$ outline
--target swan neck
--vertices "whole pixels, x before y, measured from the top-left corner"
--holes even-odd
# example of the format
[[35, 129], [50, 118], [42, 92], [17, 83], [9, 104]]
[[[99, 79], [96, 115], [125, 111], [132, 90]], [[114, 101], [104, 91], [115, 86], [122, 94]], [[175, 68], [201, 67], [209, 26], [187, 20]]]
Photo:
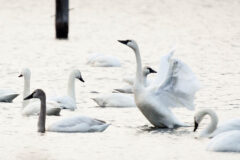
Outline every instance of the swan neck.
[[218, 118], [216, 114], [215, 113], [211, 111], [206, 111], [208, 112], [205, 112], [201, 118], [202, 120], [205, 115], [209, 115], [210, 117], [210, 122], [209, 124], [202, 133], [202, 136], [210, 136], [210, 134], [214, 132], [216, 130], [218, 122]]
[[133, 49], [135, 53], [137, 66], [135, 67], [137, 67], [136, 70], [136, 85], [143, 85], [143, 81], [142, 68], [141, 56], [140, 55], [139, 48], [137, 47], [134, 49]]
[[70, 95], [71, 99], [72, 97], [74, 101], [76, 101], [75, 94], [75, 77], [73, 73], [71, 74], [70, 74], [68, 82], [68, 90], [67, 91], [69, 97]]
[[45, 132], [45, 128], [46, 114], [46, 98], [45, 93], [44, 95], [40, 97], [40, 101], [41, 105], [39, 117], [38, 124], [38, 132], [44, 133]]
[[[29, 95], [30, 93], [30, 76], [24, 76], [24, 86], [23, 95], [23, 99]], [[23, 103], [23, 108], [27, 106], [29, 104], [30, 100], [24, 100]]]
[[147, 84], [147, 78], [148, 74], [143, 74], [142, 78], [143, 76], [143, 83], [146, 88]]

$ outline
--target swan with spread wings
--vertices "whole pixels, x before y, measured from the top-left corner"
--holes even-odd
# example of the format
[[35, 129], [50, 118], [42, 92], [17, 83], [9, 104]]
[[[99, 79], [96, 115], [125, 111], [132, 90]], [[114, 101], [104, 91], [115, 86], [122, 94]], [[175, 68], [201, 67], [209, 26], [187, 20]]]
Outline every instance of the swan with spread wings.
[[133, 40], [119, 40], [119, 42], [124, 44], [130, 47], [134, 51], [136, 58], [137, 66], [136, 73], [136, 77], [134, 87], [134, 95], [136, 104], [139, 109], [152, 125], [156, 127], [163, 127], [172, 128], [184, 126], [188, 126], [186, 124], [177, 119], [177, 117], [172, 113], [171, 108], [174, 107], [185, 107], [191, 110], [194, 110], [194, 97], [196, 93], [200, 87], [200, 83], [195, 75], [187, 65], [181, 61], [173, 58], [172, 57], [174, 50], [170, 51], [167, 55], [162, 57], [157, 77], [151, 85], [146, 87], [143, 82], [141, 58], [139, 50], [137, 43]]

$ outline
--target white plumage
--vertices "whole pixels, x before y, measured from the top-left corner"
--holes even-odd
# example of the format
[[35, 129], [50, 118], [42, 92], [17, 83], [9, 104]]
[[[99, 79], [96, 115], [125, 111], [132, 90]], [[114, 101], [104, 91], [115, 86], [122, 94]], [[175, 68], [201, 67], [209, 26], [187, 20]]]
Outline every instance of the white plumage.
[[196, 131], [203, 118], [207, 115], [209, 115], [211, 119], [210, 123], [199, 135], [199, 137], [207, 137], [211, 138], [216, 136], [224, 132], [235, 130], [240, 130], [240, 118], [235, 118], [227, 121], [223, 123], [218, 126], [218, 119], [217, 115], [213, 110], [209, 109], [202, 109], [195, 113], [194, 119], [195, 123], [195, 126], [194, 131]]
[[87, 64], [92, 66], [95, 67], [120, 67], [121, 65], [121, 63], [119, 59], [118, 58], [111, 55], [106, 55], [98, 53], [94, 53], [96, 54], [90, 54], [87, 61]]
[[[133, 93], [133, 86], [135, 82], [134, 83], [134, 78], [124, 78], [123, 81], [124, 81], [129, 84], [127, 84], [127, 85], [122, 88], [114, 89], [116, 91], [122, 93]], [[158, 73], [150, 67], [146, 66], [143, 69], [143, 73], [142, 73], [144, 84], [145, 86], [149, 86], [151, 84], [152, 80], [146, 77], [150, 74], [153, 73]]]
[[48, 131], [57, 132], [101, 132], [105, 130], [109, 125], [110, 124], [106, 124], [106, 122], [88, 117], [84, 116], [75, 116], [73, 117], [65, 118], [54, 123], [50, 125], [47, 129]]
[[75, 79], [78, 79], [83, 82], [85, 81], [83, 79], [81, 73], [77, 68], [76, 70], [74, 70], [70, 73], [68, 82], [67, 95], [65, 96], [53, 97], [49, 98], [53, 101], [55, 101], [60, 104], [60, 107], [64, 109], [75, 110], [77, 108], [76, 104], [75, 87]]
[[91, 98], [101, 107], [115, 107], [119, 108], [132, 107], [136, 107], [136, 104], [135, 104], [133, 95], [120, 93], [112, 93], [108, 94], [103, 94], [98, 96], [94, 98]]
[[[38, 115], [40, 111], [40, 106], [39, 108], [40, 102], [37, 100], [31, 100], [33, 101], [28, 100], [27, 101], [23, 101], [23, 107], [22, 114], [26, 116], [37, 115]], [[23, 98], [30, 94], [30, 81], [31, 73], [30, 69], [26, 68], [23, 68], [19, 76], [24, 78], [24, 85]], [[59, 104], [53, 101], [47, 101], [48, 106], [46, 110], [48, 116], [49, 115], [59, 115], [61, 109]]]
[[[105, 130], [105, 129], [110, 125], [105, 122], [101, 120], [95, 119], [89, 117], [81, 116], [75, 116], [73, 117], [65, 118], [54, 123], [50, 125], [47, 129], [48, 131], [57, 132], [101, 132]], [[31, 98], [36, 98], [40, 99], [40, 103], [41, 102], [39, 106], [40, 110], [40, 112], [38, 120], [38, 132], [40, 132], [44, 133], [46, 129], [45, 130], [46, 116], [46, 96], [44, 91], [40, 89], [36, 89], [33, 93], [27, 96], [24, 100], [33, 99]]]
[[[199, 83], [196, 77], [188, 66], [181, 62], [175, 59], [171, 59], [172, 51], [162, 60], [160, 66], [165, 66], [160, 68], [161, 69], [158, 73], [158, 77], [154, 83], [147, 87], [144, 86], [142, 74], [142, 69], [141, 58], [138, 46], [136, 42], [132, 40], [128, 40], [124, 41], [118, 41], [132, 48], [135, 54], [136, 58], [137, 65], [136, 78], [134, 86], [134, 90], [135, 102], [137, 106], [143, 114], [154, 126], [158, 127], [162, 127], [173, 128], [179, 126], [186, 126], [183, 122], [179, 121], [172, 112], [170, 108], [173, 107], [185, 107], [189, 109], [194, 109], [193, 101], [196, 91], [200, 88]], [[181, 76], [186, 76], [187, 74], [188, 78], [186, 79]], [[183, 89], [188, 86], [187, 90]], [[166, 64], [161, 64], [164, 62]]]
[[229, 131], [219, 134], [212, 139], [211, 139], [209, 143], [208, 142], [207, 150], [211, 151], [222, 152], [240, 152], [240, 130], [233, 130]]

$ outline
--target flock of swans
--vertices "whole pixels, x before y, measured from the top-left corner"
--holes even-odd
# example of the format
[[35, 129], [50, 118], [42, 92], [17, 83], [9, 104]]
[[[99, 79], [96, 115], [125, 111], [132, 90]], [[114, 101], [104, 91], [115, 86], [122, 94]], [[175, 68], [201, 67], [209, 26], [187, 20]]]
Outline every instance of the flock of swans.
[[[128, 78], [123, 80], [127, 83], [126, 87], [114, 89], [113, 93], [105, 94], [92, 98], [100, 107], [137, 107], [149, 122], [154, 126], [160, 128], [165, 128], [190, 127], [189, 125], [182, 122], [172, 113], [172, 108], [177, 107], [184, 107], [190, 110], [194, 110], [194, 98], [196, 93], [201, 87], [200, 83], [195, 75], [187, 65], [178, 59], [173, 58], [174, 49], [161, 58], [158, 71], [157, 72], [150, 67], [142, 67], [141, 57], [138, 45], [134, 40], [119, 40], [119, 42], [131, 48], [135, 54], [136, 60], [136, 74], [135, 78]], [[80, 70], [74, 70], [70, 73], [67, 88], [67, 95], [63, 96], [46, 98], [45, 92], [39, 88], [30, 93], [30, 82], [31, 74], [30, 69], [26, 68], [21, 71], [19, 77], [24, 77], [23, 104], [22, 115], [27, 116], [38, 115], [38, 131], [43, 133], [47, 130], [53, 132], [103, 132], [110, 125], [104, 121], [84, 116], [76, 116], [60, 120], [45, 128], [46, 115], [60, 115], [61, 110], [68, 109], [73, 111], [77, 108], [76, 104], [75, 87], [75, 78], [84, 82]], [[194, 132], [197, 130], [200, 123], [207, 114], [211, 119], [209, 126], [199, 134], [199, 137], [211, 138], [206, 150], [218, 151], [240, 152], [240, 118], [233, 119], [221, 125], [217, 126], [218, 122], [218, 118], [215, 112], [210, 109], [203, 109], [195, 113], [194, 120]], [[110, 67], [114, 66], [117, 67], [121, 66], [120, 61], [112, 56], [99, 55], [95, 54], [90, 56], [87, 63], [93, 66]], [[19, 95], [13, 91], [5, 90], [0, 90], [0, 102], [10, 102]], [[155, 78], [148, 78], [148, 74], [155, 74]], [[40, 100], [32, 100], [36, 98]]]

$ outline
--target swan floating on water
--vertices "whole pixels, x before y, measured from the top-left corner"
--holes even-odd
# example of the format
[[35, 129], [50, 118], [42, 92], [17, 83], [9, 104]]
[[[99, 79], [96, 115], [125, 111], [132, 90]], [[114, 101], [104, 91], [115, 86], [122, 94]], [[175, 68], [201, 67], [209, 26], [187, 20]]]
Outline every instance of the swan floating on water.
[[84, 81], [81, 74], [80, 70], [76, 69], [77, 70], [74, 70], [70, 73], [68, 81], [67, 96], [55, 97], [51, 98], [51, 100], [55, 101], [60, 104], [60, 107], [64, 109], [65, 109], [75, 110], [77, 108], [76, 104], [75, 87], [75, 79], [77, 79], [83, 82], [84, 82]]
[[[101, 120], [91, 118], [83, 116], [76, 116], [74, 117], [66, 118], [56, 122], [51, 125], [47, 128], [47, 131], [56, 132], [102, 132], [110, 125], [105, 122]], [[39, 105], [40, 111], [38, 123], [38, 132], [44, 133], [45, 131], [46, 111], [46, 96], [43, 90], [39, 89], [36, 89], [33, 93], [24, 98], [24, 100], [33, 99], [31, 98], [36, 98], [40, 99], [41, 105]]]
[[208, 144], [207, 146], [207, 150], [211, 151], [224, 152], [240, 152], [240, 118], [235, 118], [228, 121], [218, 126], [217, 127], [218, 122], [218, 118], [216, 113], [213, 110], [209, 109], [203, 109], [195, 113], [194, 120], [194, 132], [196, 131], [203, 118], [207, 115], [209, 115], [211, 120], [209, 125], [200, 133], [199, 137], [205, 137], [212, 138]]
[[104, 94], [94, 98], [91, 98], [101, 107], [114, 107], [119, 108], [132, 107], [136, 107], [135, 100], [134, 102], [134, 98], [133, 96], [129, 94], [117, 93], [111, 93], [109, 94]]
[[[25, 99], [22, 103], [23, 107], [22, 114], [26, 116], [35, 115], [39, 114], [40, 112], [40, 107], [39, 109], [40, 102], [38, 101], [31, 101], [27, 100], [26, 102]], [[17, 77], [23, 77], [24, 79], [24, 85], [23, 98], [30, 94], [30, 83], [31, 73], [30, 69], [26, 68], [23, 68], [19, 76]], [[57, 115], [57, 117], [60, 113], [61, 109], [59, 104], [53, 101], [47, 101], [48, 106], [47, 109], [47, 115]]]
[[211, 151], [220, 152], [240, 152], [240, 130], [232, 130], [230, 131], [224, 132], [215, 136], [213, 139], [211, 139], [207, 146], [207, 150]]
[[12, 99], [15, 99], [19, 94], [11, 90], [7, 89], [1, 89], [0, 92], [0, 102], [6, 102], [10, 103], [14, 100]]
[[217, 135], [222, 133], [225, 132], [233, 130], [240, 130], [240, 118], [235, 118], [227, 121], [218, 126], [218, 117], [216, 113], [213, 110], [209, 109], [203, 109], [196, 112], [196, 113], [194, 117], [194, 133], [198, 128], [198, 127], [202, 120], [206, 115], [209, 115], [211, 119], [211, 120], [210, 124], [206, 127], [206, 129], [201, 132], [199, 136], [200, 137], [207, 137], [211, 138], [216, 136]]
[[94, 54], [92, 54], [88, 57], [87, 64], [88, 64], [95, 67], [121, 67], [121, 63], [119, 59], [118, 58], [111, 55], [106, 55], [98, 53]]
[[[134, 79], [126, 79], [126, 82], [130, 85], [128, 85], [123, 88], [117, 89], [115, 89], [113, 90], [121, 93], [133, 93], [133, 91]], [[147, 86], [150, 84], [150, 82], [147, 78], [148, 75], [152, 73], [158, 73], [150, 67], [146, 66], [143, 68], [143, 74], [142, 72], [143, 76], [143, 81], [146, 87]], [[124, 80], [125, 82], [125, 79]]]
[[193, 103], [195, 94], [200, 87], [199, 82], [194, 74], [188, 66], [179, 60], [171, 59], [172, 54], [173, 56], [173, 50], [161, 60], [160, 69], [162, 69], [158, 73], [154, 83], [147, 87], [144, 84], [142, 73], [142, 67], [141, 58], [139, 50], [137, 43], [133, 40], [119, 40], [119, 42], [126, 45], [131, 48], [134, 52], [136, 57], [137, 66], [136, 73], [136, 78], [134, 86], [134, 92], [135, 102], [138, 108], [149, 121], [152, 124], [157, 127], [164, 127], [171, 128], [183, 126], [188, 126], [177, 119], [171, 110], [171, 107], [185, 107], [192, 110], [195, 108]]

